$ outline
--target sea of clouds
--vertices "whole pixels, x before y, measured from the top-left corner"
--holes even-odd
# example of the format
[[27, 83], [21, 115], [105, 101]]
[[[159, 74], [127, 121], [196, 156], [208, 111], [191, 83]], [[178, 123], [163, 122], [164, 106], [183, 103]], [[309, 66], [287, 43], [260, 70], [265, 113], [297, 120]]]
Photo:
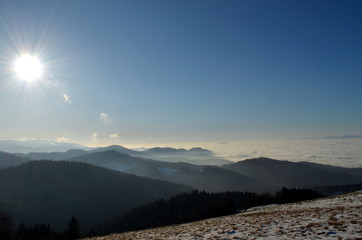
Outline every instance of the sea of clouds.
[[281, 160], [285, 160], [297, 162], [304, 161], [347, 167], [362, 167], [362, 138], [357, 139], [315, 139], [280, 141], [249, 141], [227, 142], [215, 144], [200, 144], [207, 148], [212, 149], [216, 155], [233, 161], [238, 161], [253, 158], [262, 157], [266, 157]]

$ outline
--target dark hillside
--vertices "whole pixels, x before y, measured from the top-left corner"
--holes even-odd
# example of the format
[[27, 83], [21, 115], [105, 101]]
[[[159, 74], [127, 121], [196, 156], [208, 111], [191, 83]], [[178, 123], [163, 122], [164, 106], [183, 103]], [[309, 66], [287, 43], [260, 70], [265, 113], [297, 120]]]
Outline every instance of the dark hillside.
[[200, 190], [217, 192], [224, 191], [241, 191], [264, 192], [271, 192], [278, 189], [275, 186], [247, 176], [242, 175], [232, 171], [218, 167], [202, 166], [194, 165], [186, 163], [175, 163], [165, 162], [131, 156], [126, 154], [123, 154], [113, 150], [110, 150], [102, 152], [98, 152], [70, 159], [71, 161], [84, 162], [120, 171], [134, 174], [139, 176], [143, 176], [161, 180], [164, 180], [176, 183], [188, 185]]
[[27, 159], [20, 157], [16, 156], [16, 155], [5, 152], [1, 152], [0, 150], [0, 169], [3, 168], [11, 167], [19, 165], [28, 161]]
[[218, 167], [206, 167], [200, 172], [192, 171], [188, 169], [182, 169], [173, 176], [169, 177], [169, 181], [186, 184], [192, 186], [197, 189], [202, 190], [213, 192], [234, 191], [247, 191], [260, 193], [267, 192], [272, 192], [278, 189], [271, 184], [261, 181], [251, 177], [242, 175], [232, 171]]
[[282, 187], [307, 187], [320, 186], [337, 185], [358, 183], [362, 182], [362, 168], [352, 169], [332, 166], [313, 163], [281, 161], [265, 158], [258, 158], [238, 162], [236, 163], [224, 165], [223, 168], [236, 172], [240, 174], [258, 179], [262, 181]]
[[11, 212], [16, 222], [23, 221], [27, 224], [40, 223], [48, 223], [52, 226], [59, 228], [64, 228], [67, 220], [72, 216], [76, 216], [82, 226], [87, 226], [97, 224], [140, 205], [159, 199], [169, 197], [179, 193], [191, 191], [190, 187], [136, 176], [82, 163], [49, 161], [33, 161], [16, 167], [0, 170], [0, 212]]

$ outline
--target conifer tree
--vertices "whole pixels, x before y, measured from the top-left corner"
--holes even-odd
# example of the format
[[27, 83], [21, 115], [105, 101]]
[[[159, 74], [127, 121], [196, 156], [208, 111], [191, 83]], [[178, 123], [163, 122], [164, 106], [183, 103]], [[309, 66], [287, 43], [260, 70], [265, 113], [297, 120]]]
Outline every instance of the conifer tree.
[[69, 222], [68, 223], [68, 231], [67, 229], [68, 239], [70, 240], [79, 239], [81, 237], [79, 224], [77, 219], [73, 216]]
[[14, 239], [15, 234], [14, 229], [12, 217], [8, 214], [4, 213], [0, 213], [0, 239], [3, 239], [10, 240]]

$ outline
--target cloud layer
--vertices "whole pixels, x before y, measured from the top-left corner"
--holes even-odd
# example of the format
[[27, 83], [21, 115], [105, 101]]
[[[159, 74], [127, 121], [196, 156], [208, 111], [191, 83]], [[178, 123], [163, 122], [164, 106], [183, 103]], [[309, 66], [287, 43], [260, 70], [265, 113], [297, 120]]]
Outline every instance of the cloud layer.
[[113, 133], [108, 136], [112, 139], [118, 139], [119, 138], [119, 134], [115, 133]]
[[206, 146], [209, 148], [214, 150], [218, 155], [226, 158], [235, 161], [259, 157], [267, 157], [282, 160], [287, 160], [296, 162], [305, 161], [348, 167], [362, 167], [362, 139], [316, 139], [312, 140], [302, 140], [280, 141], [253, 141], [231, 142], [227, 144], [217, 144]]

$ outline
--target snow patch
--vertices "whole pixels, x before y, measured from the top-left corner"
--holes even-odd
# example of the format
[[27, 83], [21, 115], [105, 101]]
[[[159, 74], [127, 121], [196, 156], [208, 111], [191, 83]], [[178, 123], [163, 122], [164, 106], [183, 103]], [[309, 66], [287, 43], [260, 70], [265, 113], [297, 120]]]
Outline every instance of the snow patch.
[[125, 233], [108, 235], [108, 236], [92, 238], [92, 240], [140, 239], [167, 239], [171, 240], [182, 239], [188, 240], [195, 239], [256, 239], [260, 240], [265, 239], [338, 239], [360, 239], [362, 235], [362, 190], [351, 194], [343, 195], [311, 201], [273, 206], [264, 207], [247, 212], [189, 223]]

